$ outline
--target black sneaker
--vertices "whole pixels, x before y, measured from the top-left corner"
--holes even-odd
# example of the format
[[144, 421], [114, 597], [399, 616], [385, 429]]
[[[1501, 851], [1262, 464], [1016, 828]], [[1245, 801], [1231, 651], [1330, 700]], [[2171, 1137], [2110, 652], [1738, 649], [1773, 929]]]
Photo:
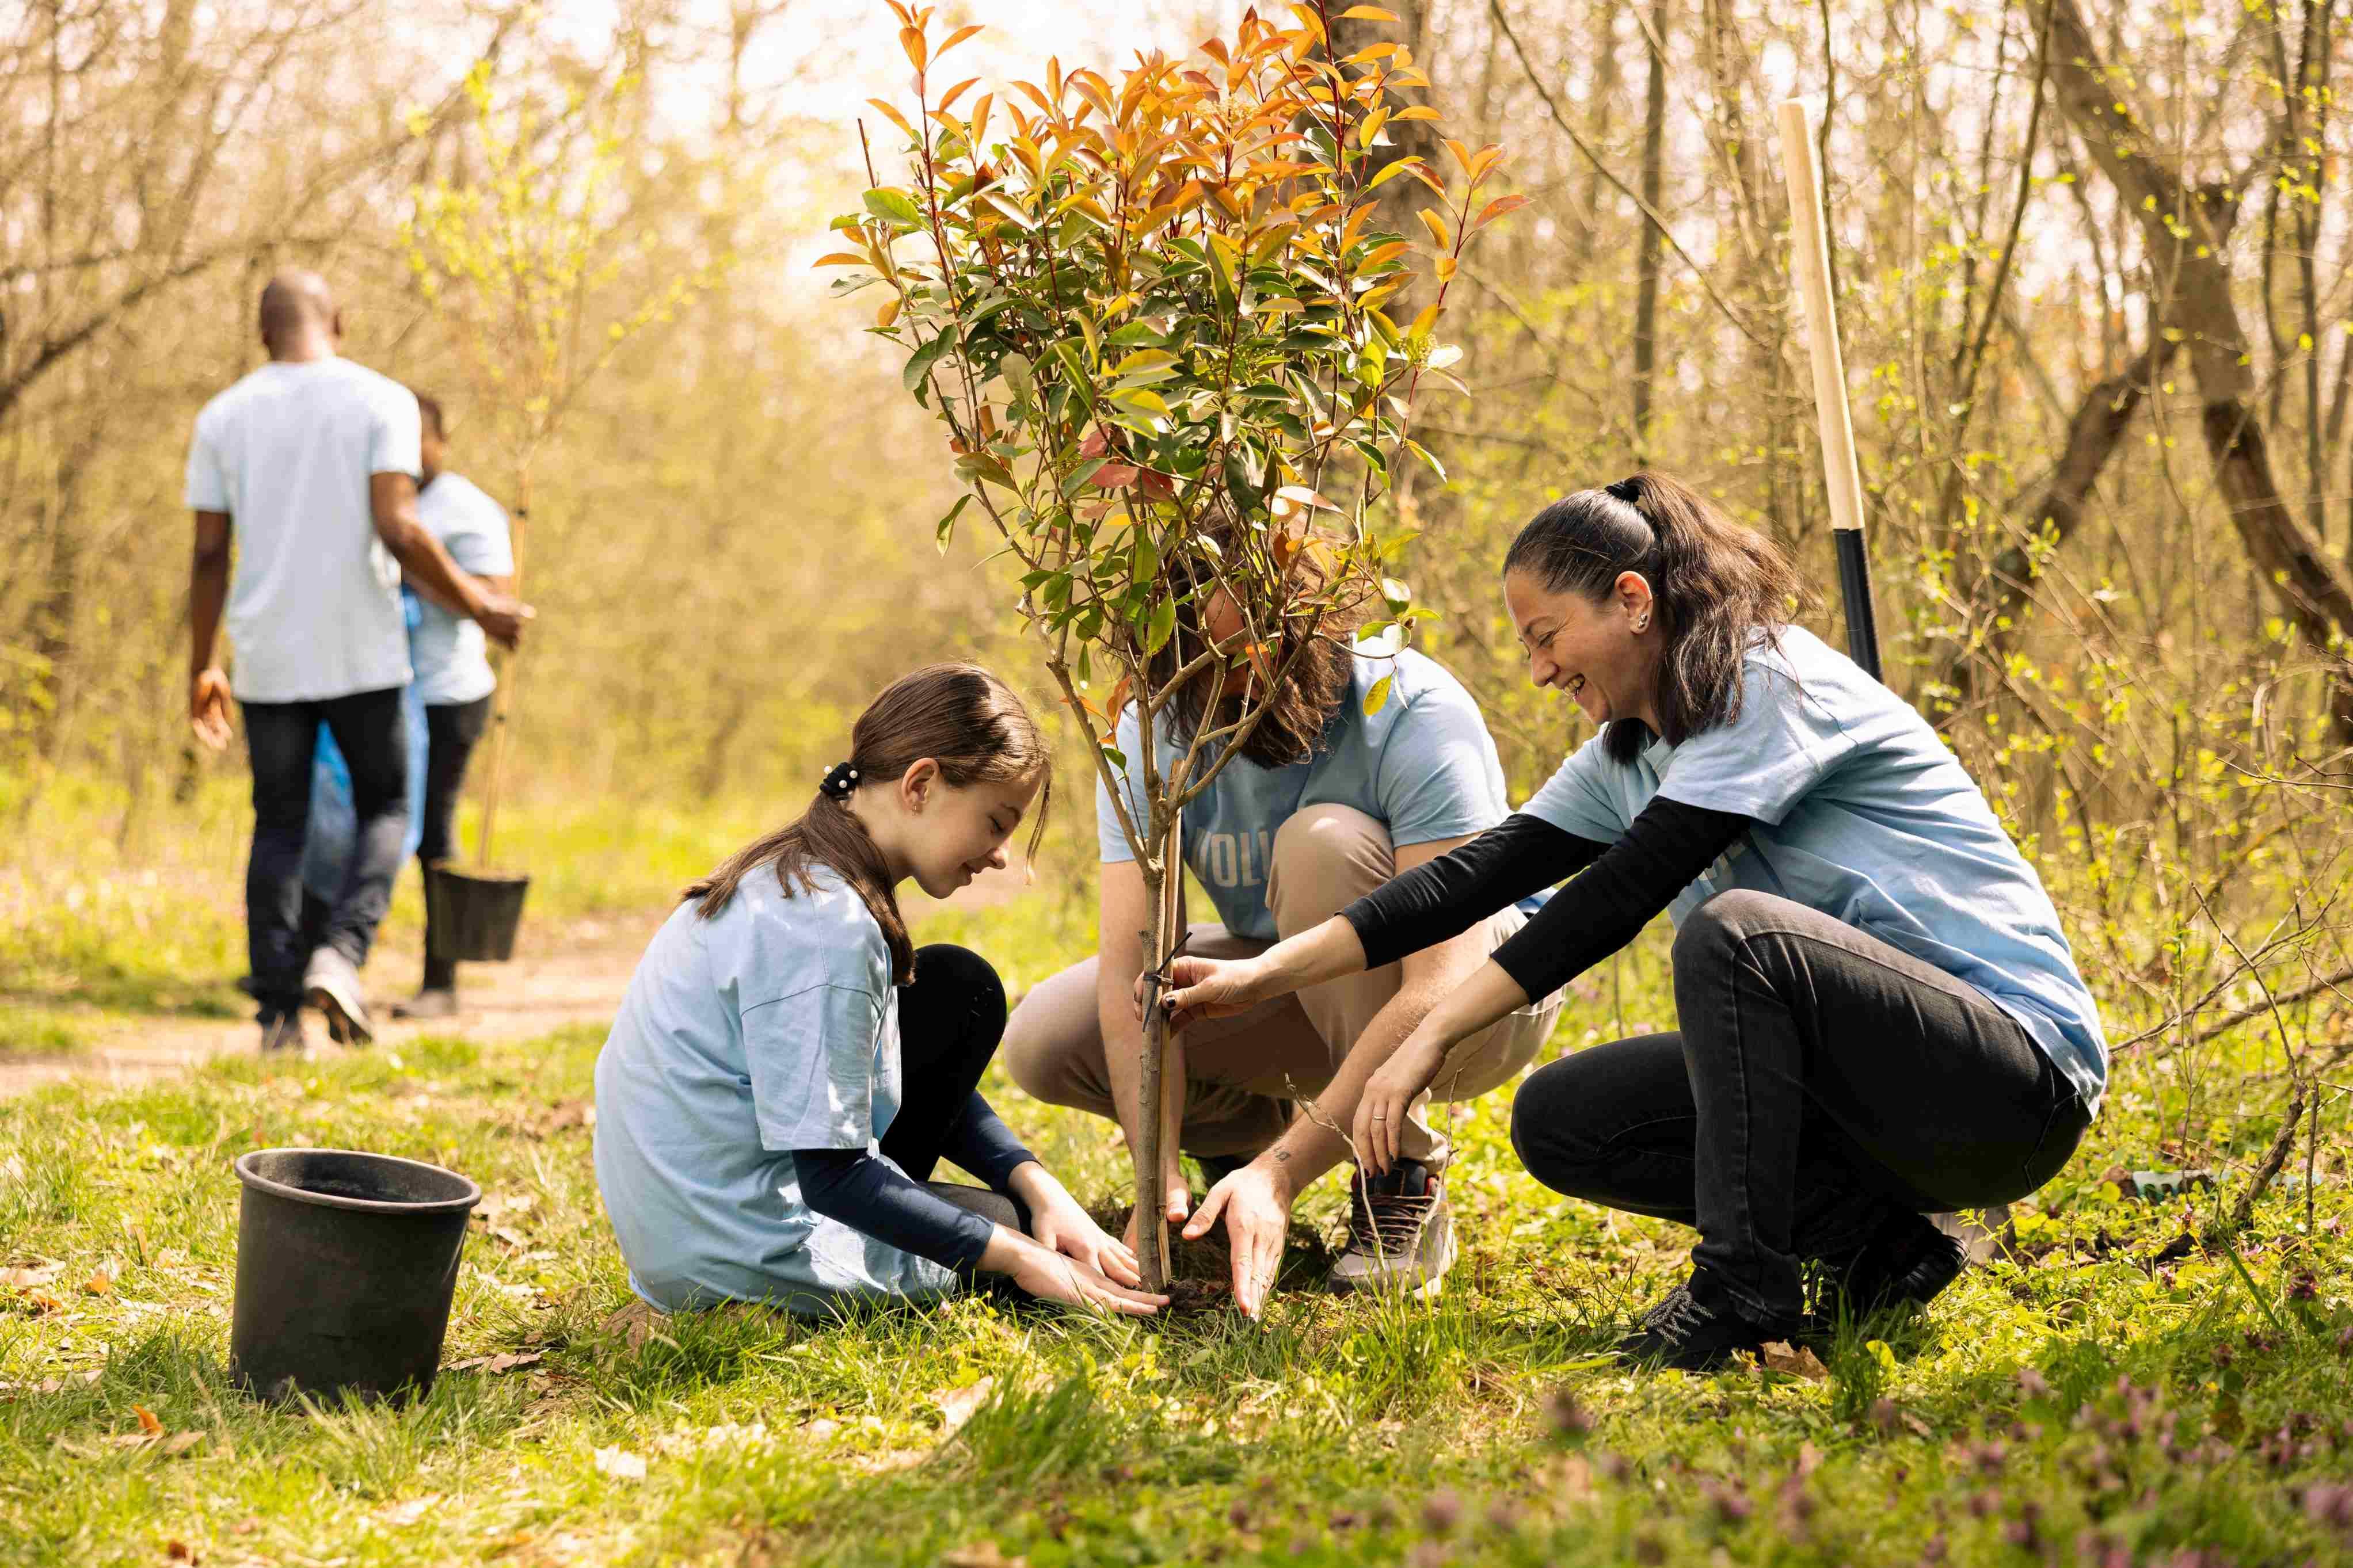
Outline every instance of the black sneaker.
[[1887, 1310], [1911, 1311], [1926, 1306], [1960, 1276], [1968, 1260], [1966, 1247], [1921, 1214], [1905, 1213], [1886, 1220], [1865, 1246], [1847, 1258], [1825, 1261], [1823, 1292], [1815, 1310], [1808, 1314], [1801, 1331], [1810, 1338], [1833, 1338], [1841, 1317], [1855, 1321]]
[[1617, 1352], [1626, 1360], [1653, 1367], [1695, 1373], [1714, 1372], [1732, 1363], [1739, 1354], [1757, 1352], [1764, 1343], [1785, 1337], [1779, 1332], [1753, 1324], [1737, 1314], [1728, 1304], [1704, 1301], [1688, 1283], [1678, 1287], [1640, 1318], [1636, 1331], [1618, 1342]]
[[1348, 1235], [1344, 1250], [1332, 1268], [1330, 1282], [1337, 1292], [1396, 1289], [1425, 1297], [1439, 1290], [1456, 1256], [1456, 1242], [1441, 1179], [1419, 1161], [1400, 1159], [1387, 1174], [1367, 1179], [1360, 1167], [1353, 1173]]
[[260, 1053], [265, 1057], [282, 1055], [301, 1056], [308, 1050], [309, 1042], [299, 1010], [287, 1012], [261, 1021]]

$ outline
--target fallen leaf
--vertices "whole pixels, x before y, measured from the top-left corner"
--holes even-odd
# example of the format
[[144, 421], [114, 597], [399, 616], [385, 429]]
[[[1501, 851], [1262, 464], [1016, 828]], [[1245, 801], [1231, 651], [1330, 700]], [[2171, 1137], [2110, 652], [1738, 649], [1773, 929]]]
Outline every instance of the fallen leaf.
[[143, 1432], [150, 1436], [161, 1436], [165, 1429], [159, 1418], [151, 1411], [142, 1405], [134, 1405], [132, 1408]]
[[261, 1529], [264, 1521], [258, 1516], [248, 1515], [237, 1522], [232, 1528], [234, 1533], [241, 1537], [251, 1535]]
[[166, 1542], [165, 1556], [168, 1562], [195, 1563], [201, 1560], [195, 1549], [178, 1539], [171, 1539]]
[[63, 1263], [44, 1259], [30, 1265], [12, 1267], [0, 1270], [0, 1287], [19, 1290], [32, 1290], [49, 1284], [62, 1272]]
[[184, 1431], [173, 1435], [164, 1439], [160, 1446], [162, 1451], [168, 1455], [175, 1457], [185, 1453], [204, 1441], [206, 1434], [198, 1431]]
[[0, 1396], [12, 1397], [22, 1394], [48, 1394], [62, 1392], [69, 1387], [95, 1385], [101, 1376], [100, 1369], [89, 1369], [78, 1373], [47, 1378], [35, 1383], [0, 1382]]
[[974, 1384], [963, 1387], [939, 1391], [930, 1396], [941, 1411], [944, 1420], [944, 1435], [952, 1435], [967, 1423], [987, 1400], [994, 1386], [994, 1377], [983, 1377]]
[[480, 1371], [487, 1374], [494, 1374], [533, 1364], [543, 1360], [545, 1352], [542, 1350], [527, 1352], [505, 1352], [470, 1358], [451, 1363], [444, 1369], [448, 1372]]
[[594, 1458], [595, 1468], [601, 1473], [617, 1479], [643, 1480], [648, 1473], [647, 1460], [641, 1456], [617, 1447], [601, 1447], [595, 1450]]
[[79, 1289], [85, 1293], [96, 1297], [105, 1297], [113, 1294], [113, 1281], [103, 1271], [93, 1273], [91, 1277], [83, 1282]]
[[1901, 1414], [1902, 1423], [1918, 1436], [1933, 1440], [1935, 1436], [1933, 1429], [1918, 1415], [1907, 1411]]
[[835, 1420], [828, 1418], [818, 1418], [804, 1423], [798, 1429], [802, 1435], [813, 1440], [822, 1440], [829, 1437], [839, 1431], [840, 1424]]
[[439, 1494], [429, 1494], [390, 1505], [377, 1510], [375, 1516], [379, 1522], [396, 1528], [403, 1528], [415, 1524], [442, 1500]]
[[65, 1304], [56, 1297], [37, 1289], [26, 1289], [19, 1296], [33, 1316], [42, 1316], [62, 1311]]
[[1812, 1382], [1827, 1381], [1831, 1374], [1810, 1348], [1794, 1348], [1786, 1342], [1770, 1342], [1761, 1346], [1757, 1352], [1757, 1360], [1764, 1368]]

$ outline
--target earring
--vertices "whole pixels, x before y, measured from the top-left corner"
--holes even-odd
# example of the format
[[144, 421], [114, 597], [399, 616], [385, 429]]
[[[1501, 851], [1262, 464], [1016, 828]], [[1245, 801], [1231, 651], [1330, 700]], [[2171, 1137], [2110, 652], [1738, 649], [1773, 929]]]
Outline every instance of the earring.
[[1638, 633], [1647, 630], [1650, 617], [1646, 614], [1633, 623], [1633, 630]]

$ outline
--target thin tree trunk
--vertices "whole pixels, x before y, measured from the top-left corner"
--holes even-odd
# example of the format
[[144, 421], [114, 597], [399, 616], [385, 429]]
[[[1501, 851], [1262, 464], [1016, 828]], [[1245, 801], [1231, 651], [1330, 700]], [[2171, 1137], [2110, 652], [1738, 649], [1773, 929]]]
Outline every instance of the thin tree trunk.
[[[1164, 1292], [1171, 1276], [1163, 1180], [1165, 1152], [1180, 1134], [1184, 1090], [1182, 1061], [1176, 1058], [1176, 1039], [1159, 1004], [1161, 985], [1155, 978], [1145, 989], [1146, 1018], [1138, 1095], [1139, 1144], [1136, 1153], [1135, 1228], [1139, 1269], [1145, 1292]], [[1155, 925], [1145, 944], [1153, 975], [1165, 975], [1182, 940], [1182, 811], [1173, 814], [1166, 834], [1142, 869]]]
[[[2105, 67], [2076, 0], [2033, 0], [2044, 25], [2049, 71], [2063, 109], [2141, 227], [2153, 266], [2172, 275], [2173, 316], [2186, 338], [2202, 403], [2200, 425], [2231, 519], [2262, 579], [2272, 585], [2284, 611], [2315, 651], [2327, 650], [2335, 629], [2353, 630], [2353, 574], [2329, 554], [2282, 497], [2265, 438], [2248, 400], [2254, 387], [2246, 339], [2226, 263], [2205, 209], [2207, 203], [2161, 152], [2119, 96], [2119, 82]], [[2353, 742], [2353, 670], [2339, 670], [2330, 687], [2332, 728], [2338, 743]]]
[[[2096, 480], [2116, 449], [2148, 389], [2170, 362], [2179, 345], [2161, 332], [2126, 370], [2094, 385], [2084, 396], [2070, 425], [2066, 445], [2055, 472], [2023, 516], [2030, 534], [2049, 528], [2056, 549], [2078, 530]], [[1947, 722], [1964, 709], [1975, 692], [1978, 670], [2000, 664], [2030, 603], [2029, 593], [2035, 569], [2024, 545], [2013, 545], [1998, 555], [1986, 574], [1997, 586], [1994, 602], [1982, 612], [1988, 629], [1981, 647], [1956, 648], [1937, 673], [1936, 681], [1954, 690], [1954, 707], [1942, 721]]]
[[[1648, 463], [1650, 454], [1649, 435], [1657, 354], [1656, 321], [1661, 264], [1661, 239], [1657, 225], [1646, 221], [1641, 228], [1638, 253], [1638, 283], [1633, 342], [1633, 425], [1637, 462]], [[1665, 42], [1672, 17], [1672, 6], [1663, 0], [1653, 7], [1647, 39], [1648, 70], [1641, 176], [1642, 200], [1651, 211], [1659, 211], [1662, 199], [1663, 126], [1665, 111]]]

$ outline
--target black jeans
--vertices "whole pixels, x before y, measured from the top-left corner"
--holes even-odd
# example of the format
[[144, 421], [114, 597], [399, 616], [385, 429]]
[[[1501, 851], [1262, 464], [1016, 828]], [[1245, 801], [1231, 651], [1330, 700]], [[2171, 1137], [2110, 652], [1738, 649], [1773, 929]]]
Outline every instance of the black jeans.
[[[456, 857], [454, 816], [466, 770], [491, 719], [492, 699], [489, 696], [465, 704], [427, 704], [427, 756], [417, 859], [422, 868]], [[423, 986], [427, 989], [453, 988], [457, 962], [435, 957], [430, 899], [427, 900]]]
[[1592, 1047], [1544, 1067], [1523, 1084], [1514, 1105], [1513, 1141], [1530, 1173], [1550, 1188], [1607, 1205], [1697, 1226], [1693, 1272], [1757, 1323], [1785, 1327], [1802, 1309], [1800, 1260], [1850, 1254], [1893, 1215], [1989, 1205], [2030, 1194], [2066, 1163], [2088, 1122], [2081, 1100], [2018, 1023], [1973, 987], [1839, 921], [1787, 899], [1740, 889], [1715, 897], [1684, 921], [1672, 949], [1680, 1029]]
[[363, 965], [389, 900], [406, 832], [407, 738], [399, 687], [316, 701], [241, 704], [254, 780], [255, 832], [246, 886], [249, 958], [254, 990], [264, 1022], [299, 1007], [310, 950], [302, 931], [301, 868], [307, 831], [313, 763], [320, 724], [327, 725], [349, 768], [357, 827], [353, 855], [341, 889], [327, 910], [318, 940]]
[[926, 1184], [938, 1196], [1027, 1233], [1031, 1216], [1019, 1198], [982, 1188], [929, 1181], [944, 1154], [948, 1132], [964, 1113], [1002, 1038], [1008, 1015], [1005, 989], [992, 966], [976, 952], [954, 944], [933, 944], [916, 950], [914, 984], [901, 990], [899, 999], [902, 1071], [901, 1109], [879, 1142], [880, 1150], [914, 1181]]

